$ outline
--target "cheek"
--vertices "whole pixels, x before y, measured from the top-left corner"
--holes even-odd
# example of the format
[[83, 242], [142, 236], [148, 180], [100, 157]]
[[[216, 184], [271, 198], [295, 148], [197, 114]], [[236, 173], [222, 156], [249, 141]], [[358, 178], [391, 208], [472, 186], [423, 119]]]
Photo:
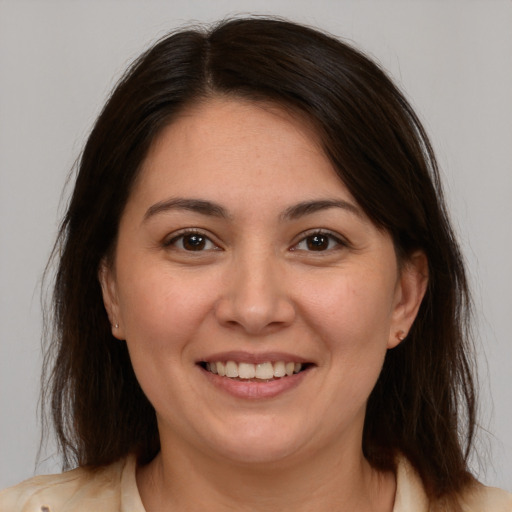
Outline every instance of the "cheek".
[[198, 276], [187, 276], [146, 267], [143, 272], [134, 271], [130, 273], [130, 277], [123, 280], [126, 286], [120, 290], [119, 299], [126, 339], [129, 345], [144, 351], [150, 347], [161, 355], [166, 351], [175, 355], [177, 349], [191, 339], [204, 321], [210, 311], [214, 298], [209, 290], [216, 290], [214, 286]]
[[191, 366], [190, 351], [201, 336], [213, 299], [207, 290], [216, 290], [212, 285], [198, 289], [199, 283], [205, 280], [184, 278], [178, 273], [171, 274], [146, 268], [142, 273], [133, 271], [129, 279], [124, 278], [125, 287], [120, 290], [120, 303], [126, 341], [134, 371], [141, 386], [149, 400], [158, 411], [166, 410], [167, 403], [178, 403], [182, 398], [179, 391], [187, 387], [185, 370]]
[[329, 389], [328, 393], [333, 392], [332, 400], [339, 400], [338, 390], [344, 389], [343, 398], [356, 405], [364, 402], [373, 388], [380, 373], [387, 349], [393, 305], [393, 286], [390, 280], [383, 280], [370, 272], [354, 273], [325, 281], [310, 289], [310, 299], [305, 309], [308, 321], [318, 337], [318, 342], [328, 356], [324, 363], [333, 370], [331, 374], [337, 383]]
[[303, 298], [303, 311], [308, 320], [313, 323], [318, 331], [326, 334], [329, 341], [339, 346], [352, 345], [357, 341], [359, 342], [352, 348], [363, 347], [369, 342], [381, 340], [387, 343], [393, 305], [393, 285], [379, 276], [364, 272], [358, 273], [347, 273], [329, 276], [321, 280], [313, 280], [299, 292]]

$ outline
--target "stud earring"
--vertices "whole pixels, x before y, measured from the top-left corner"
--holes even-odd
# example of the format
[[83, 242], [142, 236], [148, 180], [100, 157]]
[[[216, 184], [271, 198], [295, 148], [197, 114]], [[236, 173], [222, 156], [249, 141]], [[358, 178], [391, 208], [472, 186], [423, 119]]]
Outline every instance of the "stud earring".
[[399, 330], [396, 334], [397, 339], [401, 342], [406, 338], [406, 334], [405, 331], [401, 330]]
[[119, 328], [119, 324], [117, 323], [115, 323], [114, 328], [117, 329]]

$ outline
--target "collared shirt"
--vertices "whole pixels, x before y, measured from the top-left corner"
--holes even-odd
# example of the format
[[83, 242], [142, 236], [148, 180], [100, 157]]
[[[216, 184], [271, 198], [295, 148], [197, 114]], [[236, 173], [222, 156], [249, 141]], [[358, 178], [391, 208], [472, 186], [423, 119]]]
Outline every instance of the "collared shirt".
[[[48, 475], [35, 477], [10, 488], [0, 492], [0, 512], [145, 512], [136, 483], [136, 461], [132, 455], [111, 465], [93, 471], [81, 468], [56, 475]], [[400, 459], [397, 471], [397, 487], [393, 512], [431, 512], [430, 504], [419, 477], [413, 468], [405, 459]], [[479, 484], [461, 496], [461, 505], [463, 512], [512, 512], [512, 495], [504, 491]]]

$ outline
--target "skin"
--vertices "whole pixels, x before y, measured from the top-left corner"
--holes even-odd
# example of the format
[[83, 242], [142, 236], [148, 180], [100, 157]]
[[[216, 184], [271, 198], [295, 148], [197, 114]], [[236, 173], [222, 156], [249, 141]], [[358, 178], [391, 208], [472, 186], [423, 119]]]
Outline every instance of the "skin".
[[[122, 216], [114, 261], [101, 267], [100, 279], [114, 335], [127, 343], [137, 379], [156, 410], [162, 450], [149, 465], [138, 469], [137, 483], [146, 510], [295, 510], [392, 510], [395, 490], [394, 475], [376, 473], [363, 458], [361, 444], [366, 402], [380, 372], [386, 351], [397, 345], [414, 320], [426, 287], [426, 258], [418, 252], [399, 267], [391, 237], [370, 222], [336, 174], [307, 124], [274, 106], [217, 97], [190, 108], [163, 130], [152, 146]], [[213, 384], [209, 374], [198, 363], [235, 350], [240, 359], [281, 354], [310, 364], [294, 385], [270, 398], [238, 397]], [[297, 205], [317, 201], [337, 202], [336, 206], [319, 205], [302, 211]]]

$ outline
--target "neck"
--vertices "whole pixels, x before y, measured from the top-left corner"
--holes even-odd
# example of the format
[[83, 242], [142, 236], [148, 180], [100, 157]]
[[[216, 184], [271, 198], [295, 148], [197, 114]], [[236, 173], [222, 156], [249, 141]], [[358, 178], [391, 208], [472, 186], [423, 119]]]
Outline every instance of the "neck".
[[206, 509], [212, 512], [224, 512], [234, 510], [242, 512], [268, 512], [278, 510], [282, 512], [309, 512], [325, 510], [368, 512], [373, 511], [392, 512], [395, 491], [395, 475], [378, 472], [371, 467], [363, 456], [361, 450], [344, 450], [337, 453], [331, 449], [328, 453], [317, 453], [302, 464], [295, 460], [280, 461], [270, 464], [247, 464], [209, 457], [201, 453], [190, 454], [183, 450], [167, 450], [162, 446], [163, 450], [150, 464], [138, 470], [137, 481], [142, 500], [147, 512], [197, 510]]

